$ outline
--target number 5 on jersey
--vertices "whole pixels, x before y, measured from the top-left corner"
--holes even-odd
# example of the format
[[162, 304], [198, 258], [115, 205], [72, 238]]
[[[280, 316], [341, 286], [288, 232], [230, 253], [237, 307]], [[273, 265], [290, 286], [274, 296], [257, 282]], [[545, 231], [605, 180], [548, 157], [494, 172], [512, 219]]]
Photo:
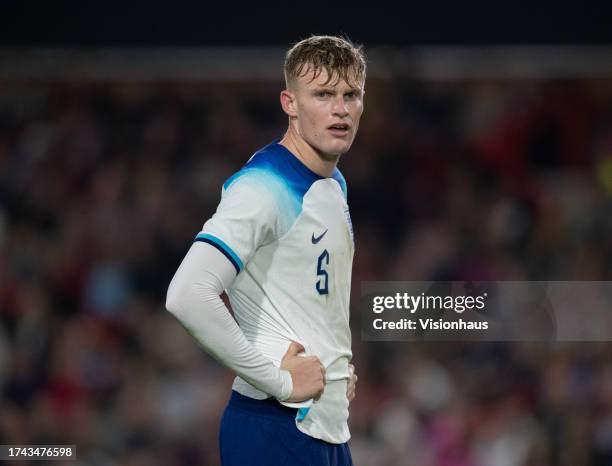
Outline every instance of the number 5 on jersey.
[[317, 269], [317, 275], [318, 279], [315, 286], [317, 291], [321, 296], [329, 293], [328, 281], [329, 277], [326, 268], [329, 264], [329, 254], [327, 250], [324, 250], [318, 258]]

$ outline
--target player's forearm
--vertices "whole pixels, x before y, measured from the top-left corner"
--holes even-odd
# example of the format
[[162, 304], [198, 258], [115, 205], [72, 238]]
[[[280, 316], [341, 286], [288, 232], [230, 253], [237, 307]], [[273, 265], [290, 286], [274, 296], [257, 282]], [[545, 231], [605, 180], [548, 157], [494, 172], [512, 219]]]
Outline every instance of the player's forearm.
[[203, 348], [225, 366], [233, 370], [242, 378], [257, 388], [281, 400], [289, 399], [292, 390], [291, 375], [286, 371], [282, 371], [266, 358], [248, 341], [219, 296], [235, 273], [225, 258], [215, 249], [209, 245], [200, 243], [193, 246], [176, 273], [169, 287], [166, 304], [167, 308], [197, 340]]

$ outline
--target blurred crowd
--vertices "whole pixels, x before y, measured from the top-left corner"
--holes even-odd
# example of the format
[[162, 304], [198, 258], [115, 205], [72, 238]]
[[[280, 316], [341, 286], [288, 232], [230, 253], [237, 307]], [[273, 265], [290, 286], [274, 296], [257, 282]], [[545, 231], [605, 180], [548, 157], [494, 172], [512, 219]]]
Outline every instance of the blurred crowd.
[[[498, 80], [432, 81], [381, 77], [367, 81], [364, 114], [354, 146], [338, 165], [346, 178], [356, 241], [352, 301], [353, 350], [359, 380], [350, 415], [352, 459], [361, 466], [604, 466], [612, 464], [612, 343], [573, 343], [363, 342], [357, 305], [363, 280], [611, 280], [612, 270], [612, 80]], [[233, 375], [210, 358], [164, 308], [166, 288], [197, 232], [217, 207], [222, 184], [256, 149], [283, 135], [287, 123], [277, 99], [282, 82], [4, 82], [0, 87], [0, 444], [76, 444], [79, 464], [113, 466], [218, 465], [217, 435], [220, 416], [230, 393]]]

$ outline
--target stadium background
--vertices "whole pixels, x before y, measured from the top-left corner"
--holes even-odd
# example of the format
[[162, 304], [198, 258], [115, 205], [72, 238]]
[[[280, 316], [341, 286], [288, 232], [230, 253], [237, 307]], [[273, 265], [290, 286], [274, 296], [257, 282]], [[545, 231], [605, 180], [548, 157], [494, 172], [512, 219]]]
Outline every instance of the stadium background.
[[[286, 122], [278, 105], [283, 48], [309, 33], [345, 33], [365, 45], [370, 61], [365, 112], [355, 145], [339, 164], [347, 180], [357, 248], [353, 278], [353, 303], [357, 302], [361, 280], [610, 280], [612, 255], [612, 54], [607, 17], [602, 11], [557, 7], [553, 19], [548, 8], [437, 9], [436, 4], [372, 27], [384, 14], [374, 10], [338, 26], [333, 17], [316, 26], [249, 18], [249, 10], [233, 16], [220, 8], [176, 12], [166, 8], [47, 6], [30, 18], [25, 5], [9, 1], [2, 17], [0, 61], [0, 444], [77, 444], [80, 465], [150, 465], [217, 464], [218, 421], [234, 377], [206, 355], [163, 307], [166, 287], [195, 234], [217, 206], [222, 182], [257, 148], [282, 135]], [[612, 464], [612, 346], [608, 343], [361, 343], [358, 316], [354, 305], [354, 360], [360, 379], [350, 418], [353, 457], [358, 465], [463, 466], [604, 466]]]

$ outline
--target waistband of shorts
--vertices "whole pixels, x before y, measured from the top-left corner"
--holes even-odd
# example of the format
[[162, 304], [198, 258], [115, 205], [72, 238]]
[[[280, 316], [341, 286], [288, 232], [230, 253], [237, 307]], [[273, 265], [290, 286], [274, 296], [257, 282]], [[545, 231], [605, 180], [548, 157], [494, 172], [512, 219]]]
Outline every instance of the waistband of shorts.
[[291, 408], [280, 404], [276, 399], [272, 398], [261, 400], [254, 399], [241, 394], [234, 390], [233, 389], [228, 404], [228, 408], [233, 409], [238, 409], [256, 414], [292, 420], [296, 417], [298, 410], [297, 408]]

